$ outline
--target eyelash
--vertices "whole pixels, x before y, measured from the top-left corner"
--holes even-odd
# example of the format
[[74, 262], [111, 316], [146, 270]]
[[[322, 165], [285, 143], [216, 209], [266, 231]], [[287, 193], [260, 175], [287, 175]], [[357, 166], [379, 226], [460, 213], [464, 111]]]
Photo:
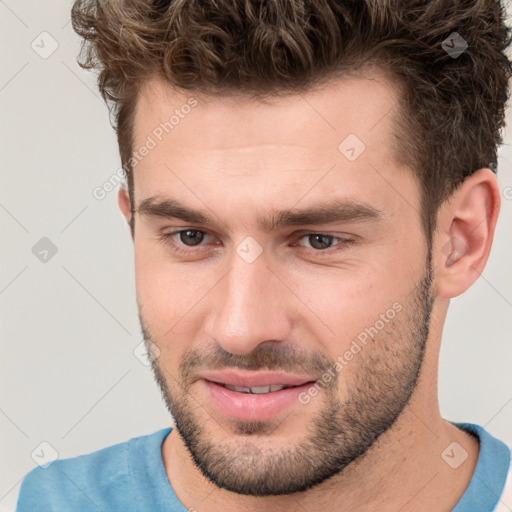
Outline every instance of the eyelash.
[[[348, 238], [337, 237], [329, 234], [312, 232], [312, 233], [303, 234], [294, 240], [298, 241], [309, 236], [319, 235], [340, 241], [339, 243], [326, 249], [311, 249], [306, 247], [300, 246], [308, 254], [322, 257], [323, 256], [329, 256], [336, 252], [344, 249], [355, 243], [356, 240]], [[194, 231], [202, 233], [208, 236], [210, 235], [203, 230], [187, 228], [167, 233], [162, 233], [159, 238], [159, 241], [167, 245], [171, 249], [173, 253], [180, 255], [190, 255], [197, 252], [191, 245], [189, 249], [184, 249], [173, 241], [171, 237], [187, 231]], [[203, 244], [200, 244], [195, 247], [199, 247]]]

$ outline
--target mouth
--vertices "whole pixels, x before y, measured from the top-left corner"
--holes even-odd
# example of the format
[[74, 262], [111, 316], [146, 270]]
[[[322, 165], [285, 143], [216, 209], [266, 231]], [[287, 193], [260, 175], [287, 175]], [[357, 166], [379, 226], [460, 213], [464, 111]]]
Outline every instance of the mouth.
[[236, 370], [223, 372], [212, 372], [202, 375], [199, 381], [207, 403], [223, 416], [228, 418], [249, 421], [265, 421], [285, 412], [291, 412], [294, 408], [303, 407], [299, 400], [300, 394], [306, 392], [317, 380], [310, 377], [276, 372], [246, 371]]
[[297, 387], [309, 382], [314, 382], [318, 379], [307, 376], [292, 373], [233, 369], [227, 370], [205, 372], [198, 377], [223, 386], [233, 391], [258, 394], [262, 393], [277, 392], [284, 388]]
[[[277, 392], [286, 389], [293, 388], [301, 386], [300, 384], [295, 386], [291, 385], [279, 385], [257, 386], [251, 387], [237, 386], [215, 382], [215, 384], [219, 385], [231, 391], [240, 393], [259, 394], [264, 394]], [[311, 384], [313, 382], [308, 382]]]

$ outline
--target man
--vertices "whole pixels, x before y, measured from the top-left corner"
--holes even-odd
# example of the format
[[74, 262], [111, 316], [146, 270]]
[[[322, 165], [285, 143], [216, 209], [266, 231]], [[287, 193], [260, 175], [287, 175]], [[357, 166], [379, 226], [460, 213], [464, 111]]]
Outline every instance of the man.
[[502, 7], [495, 1], [246, 0], [97, 1], [77, 0], [73, 7], [73, 27], [84, 39], [81, 66], [98, 69], [100, 91], [113, 110], [127, 186], [119, 191], [118, 204], [131, 229], [135, 250], [137, 297], [141, 324], [156, 379], [176, 426], [30, 472], [21, 486], [18, 511], [311, 511], [511, 511], [510, 450], [478, 425], [449, 423], [440, 416], [437, 398], [437, 370], [442, 331], [450, 299], [466, 291], [485, 268], [501, 202], [494, 170], [511, 68], [504, 52], [510, 42]]

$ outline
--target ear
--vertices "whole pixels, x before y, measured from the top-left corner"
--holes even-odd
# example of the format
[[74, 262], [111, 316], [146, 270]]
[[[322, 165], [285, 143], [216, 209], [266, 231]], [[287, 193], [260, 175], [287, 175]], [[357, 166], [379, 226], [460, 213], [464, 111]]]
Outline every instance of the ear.
[[434, 266], [436, 274], [436, 294], [447, 299], [458, 296], [464, 292], [475, 282], [482, 272], [488, 259], [492, 243], [500, 206], [500, 194], [496, 176], [490, 169], [482, 168], [464, 180], [464, 181], [441, 207], [438, 214], [434, 248]]
[[133, 240], [134, 234], [134, 222], [130, 198], [128, 192], [124, 187], [120, 187], [118, 191], [118, 204], [121, 211], [126, 220], [130, 227]]

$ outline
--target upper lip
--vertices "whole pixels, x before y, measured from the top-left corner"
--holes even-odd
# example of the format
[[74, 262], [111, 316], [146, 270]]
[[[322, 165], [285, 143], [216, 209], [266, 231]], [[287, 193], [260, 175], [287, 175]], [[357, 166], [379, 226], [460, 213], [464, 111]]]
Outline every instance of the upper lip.
[[225, 370], [223, 371], [213, 371], [202, 373], [199, 378], [217, 383], [240, 387], [261, 387], [273, 385], [297, 386], [317, 380], [307, 376], [303, 376], [296, 374], [277, 372], [252, 371], [246, 370]]

